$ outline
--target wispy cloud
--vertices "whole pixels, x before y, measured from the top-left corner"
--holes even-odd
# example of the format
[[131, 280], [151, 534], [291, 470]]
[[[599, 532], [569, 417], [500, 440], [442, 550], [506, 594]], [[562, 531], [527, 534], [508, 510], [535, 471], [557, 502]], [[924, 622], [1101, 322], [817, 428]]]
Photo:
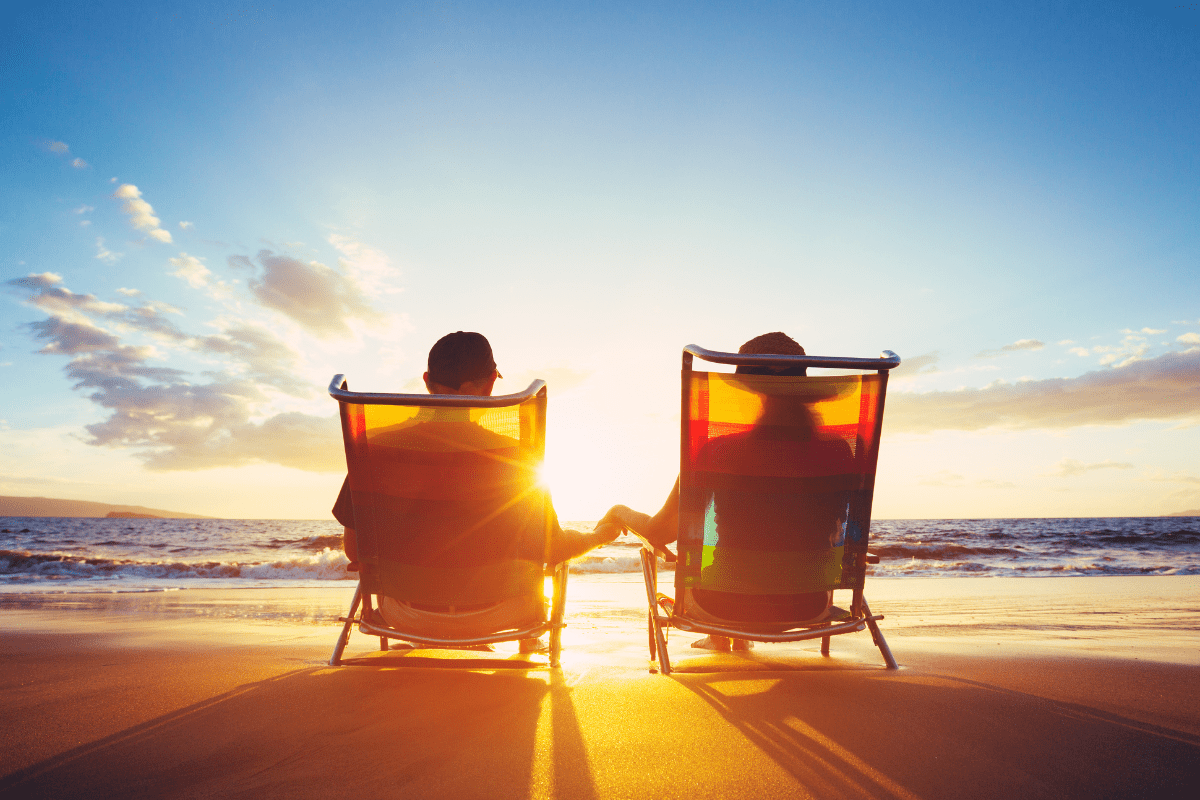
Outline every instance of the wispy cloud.
[[179, 221], [179, 227], [183, 230], [191, 230], [194, 228], [194, 224], [189, 221]]
[[105, 245], [105, 239], [97, 236], [96, 243], [97, 252], [95, 258], [102, 261], [107, 264], [115, 264], [123, 255], [122, 253], [110, 251]]
[[1200, 485], [1200, 477], [1181, 472], [1167, 473], [1158, 471], [1147, 478], [1148, 480], [1156, 482], [1177, 483], [1191, 485]]
[[936, 473], [924, 477], [918, 480], [919, 485], [938, 487], [949, 487], [962, 486], [964, 483], [964, 477], [948, 470], [941, 470]]
[[1054, 471], [1049, 475], [1057, 477], [1069, 477], [1079, 475], [1098, 470], [1113, 469], [1123, 470], [1132, 469], [1134, 465], [1130, 463], [1107, 460], [1100, 462], [1086, 463], [1073, 459], [1065, 458], [1058, 462]]
[[399, 275], [398, 270], [392, 266], [390, 258], [383, 252], [346, 235], [332, 234], [328, 237], [329, 243], [342, 254], [338, 261], [340, 268], [359, 285], [364, 292], [372, 295], [381, 294], [394, 294], [401, 291], [393, 282]]
[[925, 476], [918, 480], [918, 485], [942, 488], [962, 488], [971, 486], [981, 488], [1012, 488], [1016, 485], [1011, 482], [985, 478], [968, 481], [961, 475], [945, 470], [941, 470], [934, 474]]
[[231, 267], [251, 271], [248, 287], [259, 303], [288, 317], [312, 334], [321, 338], [351, 336], [350, 322], [355, 320], [373, 324], [381, 323], [385, 317], [370, 305], [357, 281], [343, 271], [335, 270], [317, 261], [304, 262], [290, 256], [276, 254], [268, 250], [261, 250], [254, 259], [243, 256], [232, 256], [228, 260]]
[[903, 359], [900, 366], [890, 372], [892, 376], [901, 377], [912, 376], [924, 372], [923, 374], [932, 374], [937, 372], [936, 366], [940, 358], [939, 352], [935, 351], [913, 357]]
[[507, 391], [518, 391], [523, 389], [536, 379], [544, 379], [557, 396], [584, 384], [594, 372], [590, 370], [579, 370], [567, 367], [559, 366], [557, 367], [544, 367], [507, 375]]
[[[44, 148], [50, 152], [59, 155], [70, 155], [70, 147], [64, 142], [51, 140], [43, 143]], [[90, 166], [84, 159], [77, 157], [69, 162], [71, 166], [77, 169], [85, 169]]]
[[1176, 341], [1188, 345], [1200, 345], [1200, 333], [1193, 332], [1189, 332], [1181, 335], [1176, 338]]
[[1045, 343], [1036, 339], [1021, 339], [1013, 343], [1004, 345], [998, 350], [983, 350], [974, 357], [979, 358], [992, 358], [1007, 352], [1030, 351], [1036, 351], [1045, 348]]
[[122, 208], [125, 213], [129, 215], [132, 226], [136, 229], [144, 231], [148, 237], [164, 243], [172, 243], [171, 234], [161, 227], [161, 221], [154, 213], [152, 206], [142, 198], [142, 194], [138, 187], [132, 184], [121, 184], [114, 193], [113, 197], [124, 201]]
[[889, 398], [885, 429], [890, 432], [929, 432], [937, 430], [977, 430], [993, 426], [1020, 429], [1043, 428], [1064, 428], [1095, 424], [1120, 424], [1147, 419], [1189, 419], [1200, 417], [1200, 349], [1132, 362], [1120, 367], [1087, 373], [1081, 377], [1025, 381], [1015, 384], [999, 383], [983, 388], [913, 394], [895, 393]]
[[1096, 346], [1091, 349], [1092, 354], [1100, 354], [1099, 364], [1104, 365], [1125, 366], [1141, 359], [1149, 352], [1149, 345], [1146, 336], [1164, 332], [1144, 327], [1140, 332], [1127, 329], [1122, 330], [1124, 337], [1118, 345], [1112, 346]]
[[127, 309], [126, 305], [103, 301], [90, 294], [77, 294], [62, 286], [63, 278], [59, 275], [50, 271], [10, 280], [6, 284], [29, 292], [28, 303], [56, 317], [75, 320], [79, 320], [91, 315], [109, 315], [123, 312]]
[[86, 204], [72, 210], [72, 213], [78, 214], [82, 214], [89, 213], [95, 210], [95, 208]]
[[168, 261], [177, 268], [172, 274], [184, 280], [194, 288], [201, 288], [206, 286], [212, 273], [203, 263], [204, 259], [189, 255], [184, 251], [176, 258], [172, 258]]
[[[67, 357], [64, 373], [95, 403], [110, 412], [107, 419], [86, 427], [92, 445], [135, 448], [149, 469], [186, 470], [266, 462], [312, 471], [339, 471], [345, 467], [338, 444], [339, 426], [336, 417], [318, 417], [292, 412], [263, 415], [272, 403], [267, 389], [295, 397], [306, 397], [312, 389], [296, 377], [297, 354], [269, 330], [242, 322], [224, 326], [218, 333], [200, 337], [185, 332], [168, 318], [175, 310], [152, 301], [133, 307], [71, 292], [53, 272], [8, 281], [31, 305], [46, 312], [47, 318], [26, 324], [45, 354]], [[126, 342], [125, 336], [148, 335], [166, 347], [187, 349], [217, 365], [201, 377], [182, 369], [153, 365], [158, 354], [154, 346]]]

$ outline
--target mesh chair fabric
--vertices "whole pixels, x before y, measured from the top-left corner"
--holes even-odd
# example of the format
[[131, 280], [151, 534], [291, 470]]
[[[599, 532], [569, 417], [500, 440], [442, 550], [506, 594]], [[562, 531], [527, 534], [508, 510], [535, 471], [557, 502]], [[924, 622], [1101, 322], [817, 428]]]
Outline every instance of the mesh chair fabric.
[[714, 607], [731, 598], [748, 619], [785, 619], [804, 605], [801, 595], [862, 586], [878, 448], [878, 431], [886, 377], [875, 374], [825, 377], [789, 377], [685, 372], [685, 417], [681, 464], [679, 560], [676, 572], [677, 592], [689, 588], [709, 612], [736, 619]]
[[543, 453], [544, 408], [535, 397], [517, 406], [477, 409], [341, 403], [342, 419], [363, 589], [414, 603], [441, 604], [483, 604], [542, 591], [550, 504], [536, 477]]

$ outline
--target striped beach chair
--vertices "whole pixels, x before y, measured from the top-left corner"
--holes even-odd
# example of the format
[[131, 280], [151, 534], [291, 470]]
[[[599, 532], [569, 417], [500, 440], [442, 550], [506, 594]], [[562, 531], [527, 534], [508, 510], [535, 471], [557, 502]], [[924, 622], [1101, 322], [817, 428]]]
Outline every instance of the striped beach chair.
[[[691, 344], [683, 350], [679, 516], [674, 599], [659, 593], [656, 553], [673, 561], [672, 555], [644, 541], [641, 557], [647, 593], [650, 654], [665, 675], [672, 672], [665, 634], [667, 628], [759, 642], [787, 642], [822, 638], [821, 653], [828, 655], [830, 637], [869, 629], [889, 669], [897, 666], [863, 594], [866, 566], [879, 560], [867, 553], [872, 501], [888, 371], [901, 362], [890, 350], [877, 359], [734, 354], [710, 351]], [[859, 372], [826, 376], [783, 376], [694, 371], [693, 358], [717, 364], [774, 367], [835, 368]], [[832, 606], [833, 590], [851, 591], [849, 610]]]
[[[549, 665], [558, 666], [567, 577], [566, 564], [548, 567], [552, 505], [537, 476], [545, 452], [546, 384], [536, 380], [522, 393], [492, 397], [366, 393], [350, 391], [341, 374], [330, 383], [329, 394], [339, 402], [358, 549], [359, 583], [330, 662], [338, 666], [352, 628], [377, 637], [384, 651], [392, 638], [427, 647], [469, 647], [538, 637], [549, 631]], [[552, 598], [546, 600], [545, 576], [552, 576]]]

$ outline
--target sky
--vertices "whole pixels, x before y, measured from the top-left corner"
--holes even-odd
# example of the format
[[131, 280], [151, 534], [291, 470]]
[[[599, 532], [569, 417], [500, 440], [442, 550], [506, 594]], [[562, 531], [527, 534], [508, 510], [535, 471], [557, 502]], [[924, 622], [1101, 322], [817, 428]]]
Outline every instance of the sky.
[[875, 499], [877, 519], [1158, 515], [1200, 507], [1200, 3], [1161, 2], [495, 3], [439, 2], [10, 4], [0, 13], [0, 365], [0, 494], [85, 499], [233, 518], [328, 518], [345, 466], [329, 379], [344, 372], [353, 390], [420, 392], [427, 350], [445, 332], [476, 329], [490, 338], [507, 393], [542, 377], [549, 386], [547, 470], [560, 519], [594, 520], [615, 502], [655, 511], [677, 474], [680, 349], [690, 343], [725, 351], [762, 332], [782, 329], [816, 355], [872, 357], [889, 348], [904, 359], [890, 379]]

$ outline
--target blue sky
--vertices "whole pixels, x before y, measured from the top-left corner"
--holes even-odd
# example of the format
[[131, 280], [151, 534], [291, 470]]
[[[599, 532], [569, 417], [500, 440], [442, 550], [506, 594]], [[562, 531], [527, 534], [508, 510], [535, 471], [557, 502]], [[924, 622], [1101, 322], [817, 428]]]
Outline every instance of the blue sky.
[[674, 478], [679, 348], [690, 342], [725, 350], [764, 330], [786, 330], [815, 354], [871, 356], [888, 347], [907, 360], [892, 382], [876, 502], [877, 516], [1147, 515], [1200, 507], [1200, 305], [1195, 278], [1200, 260], [1200, 8], [1190, 3], [888, 4], [524, 4], [438, 3], [244, 6], [229, 4], [69, 4], [2, 11], [0, 278], [5, 283], [0, 362], [10, 388], [0, 408], [0, 492], [134, 503], [221, 516], [324, 517], [340, 479], [333, 403], [322, 391], [333, 372], [347, 372], [355, 389], [415, 390], [429, 344], [451, 329], [481, 330], [491, 338], [509, 392], [542, 376], [552, 392], [548, 462], [561, 517], [592, 519], [615, 501], [651, 509]]

